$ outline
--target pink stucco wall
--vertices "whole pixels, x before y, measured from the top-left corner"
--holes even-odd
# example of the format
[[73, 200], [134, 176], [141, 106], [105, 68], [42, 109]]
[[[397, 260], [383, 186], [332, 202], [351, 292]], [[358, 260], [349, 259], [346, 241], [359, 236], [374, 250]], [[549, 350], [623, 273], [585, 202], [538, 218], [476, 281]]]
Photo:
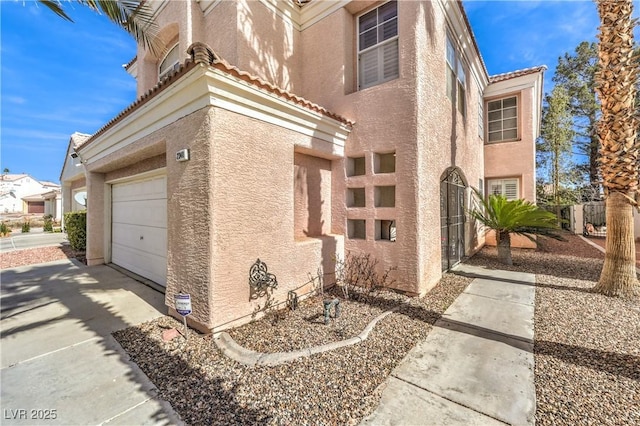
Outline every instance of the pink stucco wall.
[[[348, 219], [366, 219], [366, 240], [345, 240], [345, 246], [348, 251], [372, 253], [380, 262], [381, 268], [396, 267], [394, 287], [412, 294], [423, 294], [440, 279], [440, 215], [439, 196], [441, 176], [449, 166], [458, 166], [471, 186], [477, 186], [483, 170], [483, 146], [478, 134], [478, 88], [472, 79], [468, 78], [466, 118], [460, 115], [447, 97], [443, 83], [445, 79], [445, 43], [446, 25], [443, 13], [430, 2], [401, 2], [399, 8], [400, 78], [362, 91], [356, 90], [356, 43], [354, 39], [356, 16], [365, 9], [356, 7], [342, 9], [305, 30], [302, 35], [303, 52], [331, 50], [332, 55], [308, 55], [303, 62], [304, 95], [357, 122], [346, 146], [346, 157], [366, 157], [366, 172], [364, 176], [347, 177], [345, 165], [334, 168], [334, 208], [335, 232], [345, 234]], [[396, 207], [378, 208], [374, 207], [375, 186], [396, 185]], [[375, 240], [375, 220], [396, 219], [397, 242]], [[376, 174], [373, 169], [375, 153], [396, 152], [396, 172], [387, 174]], [[346, 188], [365, 188], [366, 207], [347, 208], [345, 204]], [[481, 242], [469, 223], [467, 227], [467, 252], [477, 248]], [[324, 37], [331, 32], [332, 38]]]
[[[190, 292], [195, 312], [189, 317], [200, 329], [219, 330], [248, 321], [256, 311], [264, 307], [266, 298], [251, 299], [248, 270], [259, 257], [277, 277], [279, 285], [271, 295], [276, 303], [285, 302], [289, 290], [310, 291], [309, 276], [321, 272], [326, 284], [334, 281], [334, 259], [347, 251], [369, 253], [378, 260], [380, 269], [395, 268], [392, 287], [413, 295], [424, 294], [441, 278], [440, 182], [446, 170], [457, 167], [469, 187], [477, 187], [481, 178], [511, 177], [519, 165], [511, 161], [509, 170], [504, 168], [504, 159], [532, 160], [532, 138], [511, 144], [484, 145], [478, 132], [479, 79], [473, 78], [467, 62], [466, 114], [459, 113], [446, 94], [446, 35], [449, 24], [442, 9], [432, 2], [398, 2], [400, 75], [397, 79], [359, 91], [357, 85], [356, 16], [375, 4], [370, 1], [352, 2], [300, 32], [259, 1], [222, 1], [205, 17], [195, 2], [168, 2], [158, 19], [167, 48], [178, 40], [183, 60], [190, 42], [204, 41], [226, 61], [356, 122], [344, 147], [345, 157], [316, 148], [324, 143], [309, 136], [220, 108], [206, 107], [178, 120], [91, 164], [86, 171], [90, 205], [104, 205], [110, 181], [165, 166], [167, 176], [168, 240], [166, 304], [171, 307], [175, 292]], [[104, 260], [105, 228], [108, 218], [103, 211], [90, 210], [88, 256], [94, 264]], [[156, 84], [158, 59], [141, 49], [138, 62], [138, 92], [142, 94]], [[485, 242], [471, 220], [466, 222], [465, 253], [470, 254]], [[376, 221], [396, 221], [397, 241], [376, 239]], [[379, 173], [375, 170], [376, 154], [395, 154], [395, 172]], [[346, 237], [349, 220], [366, 220], [366, 239], [353, 239]], [[378, 187], [395, 187], [395, 202], [390, 206], [375, 206]], [[347, 207], [348, 188], [364, 188], [365, 206]], [[535, 99], [526, 92], [521, 95], [521, 115], [525, 129]], [[348, 176], [349, 158], [365, 158], [365, 175]], [[175, 151], [188, 148], [192, 158], [186, 162], [175, 162]], [[467, 190], [466, 207], [472, 194]], [[533, 179], [524, 171], [522, 179]]]
[[518, 178], [520, 183], [520, 197], [532, 202], [536, 202], [535, 185], [535, 146], [536, 128], [533, 121], [534, 113], [533, 108], [537, 106], [537, 101], [534, 97], [533, 89], [529, 88], [515, 93], [506, 93], [498, 98], [518, 95], [520, 136], [518, 140], [510, 142], [489, 143], [485, 144], [485, 174], [486, 180], [501, 178]]
[[[287, 90], [300, 92], [302, 76], [300, 72], [301, 55], [299, 45], [300, 32], [259, 1], [251, 0], [219, 2], [213, 10], [205, 15], [197, 2], [167, 1], [157, 19], [161, 39], [167, 50], [178, 41], [181, 61], [187, 58], [186, 50], [194, 41], [201, 41], [210, 46], [217, 55], [231, 64], [260, 77]], [[156, 85], [158, 78], [157, 67], [164, 53], [155, 56], [142, 47], [138, 49], [138, 95], [141, 95]]]
[[294, 239], [301, 239], [325, 235], [331, 233], [331, 188], [332, 174], [331, 161], [325, 159], [299, 153], [294, 154]]
[[[313, 289], [308, 278], [320, 272], [328, 284], [334, 279], [334, 258], [343, 252], [343, 237], [332, 233], [332, 160], [313, 156], [311, 137], [216, 108], [206, 108], [181, 119], [90, 165], [88, 180], [90, 204], [102, 202], [108, 195], [110, 181], [165, 167], [167, 176], [168, 242], [166, 304], [171, 308], [174, 294], [184, 291], [191, 294], [194, 311], [190, 318], [192, 325], [204, 330], [225, 328], [250, 320], [254, 311], [264, 306], [266, 297], [250, 300], [249, 269], [259, 257], [277, 277], [279, 285], [270, 297], [276, 303], [285, 302], [289, 290], [296, 290], [301, 296]], [[89, 210], [90, 232], [89, 252], [96, 263], [106, 261], [104, 225], [109, 221], [107, 208]], [[191, 160], [177, 163], [172, 154], [183, 148], [189, 148]], [[296, 153], [297, 147], [303, 147], [304, 153]], [[325, 158], [327, 153], [317, 152]]]
[[[250, 301], [249, 269], [258, 258], [267, 264], [270, 272], [276, 275], [279, 285], [271, 296], [278, 302], [286, 301], [288, 291], [304, 285], [321, 266], [328, 275], [333, 272], [333, 259], [342, 249], [342, 236], [328, 234], [332, 223], [330, 191], [331, 186], [330, 161], [295, 153], [296, 146], [309, 144], [306, 136], [216, 108], [213, 122], [211, 202], [213, 206], [212, 224], [215, 230], [211, 242], [213, 257], [211, 288], [211, 299], [214, 326], [248, 321], [255, 310], [264, 305], [266, 298]], [[326, 235], [303, 237], [296, 233], [296, 219], [302, 215], [315, 220], [311, 227], [322, 231]], [[307, 202], [296, 202], [296, 190], [304, 186], [300, 175], [302, 170], [306, 170]]]

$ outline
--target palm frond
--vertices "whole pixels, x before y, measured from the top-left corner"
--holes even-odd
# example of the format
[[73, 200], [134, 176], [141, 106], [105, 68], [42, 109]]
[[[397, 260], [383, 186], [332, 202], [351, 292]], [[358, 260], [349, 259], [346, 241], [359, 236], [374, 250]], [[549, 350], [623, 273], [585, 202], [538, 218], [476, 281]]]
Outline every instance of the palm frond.
[[552, 213], [541, 209], [529, 201], [519, 199], [517, 200], [508, 200], [502, 195], [491, 195], [484, 197], [476, 190], [474, 190], [482, 208], [470, 210], [469, 215], [485, 227], [501, 232], [508, 232], [521, 235], [531, 239], [533, 235], [542, 235], [554, 238], [563, 239], [560, 235], [555, 232], [559, 229], [556, 216]]
[[[136, 41], [144, 46], [154, 55], [159, 56], [162, 50], [162, 44], [158, 36], [159, 32], [158, 26], [154, 19], [153, 11], [145, 0], [76, 0], [76, 2], [91, 9], [96, 12], [104, 15], [110, 20], [133, 36]], [[59, 16], [67, 20], [72, 21], [63, 9], [61, 0], [37, 0], [43, 5]]]
[[47, 8], [60, 17], [73, 23], [73, 21], [66, 13], [63, 9], [60, 1], [56, 0], [39, 0], [40, 3]]

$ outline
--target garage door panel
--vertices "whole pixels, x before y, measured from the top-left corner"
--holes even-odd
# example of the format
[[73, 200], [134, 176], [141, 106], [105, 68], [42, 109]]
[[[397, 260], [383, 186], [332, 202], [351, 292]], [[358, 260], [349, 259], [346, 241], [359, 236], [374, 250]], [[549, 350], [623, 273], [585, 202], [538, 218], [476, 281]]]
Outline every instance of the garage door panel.
[[166, 258], [149, 253], [133, 249], [117, 244], [113, 244], [113, 252], [112, 261], [113, 263], [164, 286], [166, 286]]
[[144, 180], [140, 180], [112, 185], [112, 224], [111, 235], [112, 245], [111, 262], [162, 285], [166, 285], [167, 261], [167, 217], [166, 176]]
[[149, 253], [159, 256], [166, 257], [167, 245], [166, 228], [161, 228], [143, 227], [124, 224], [118, 224], [114, 223], [112, 229], [112, 239], [122, 246]]
[[124, 201], [146, 199], [166, 199], [166, 177], [161, 177], [150, 180], [133, 182], [114, 185], [112, 195], [112, 201]]
[[145, 200], [121, 202], [113, 202], [113, 208], [112, 219], [113, 223], [122, 223], [136, 225], [143, 225], [157, 227], [162, 227], [166, 228], [167, 218], [167, 206], [166, 199], [160, 200]]

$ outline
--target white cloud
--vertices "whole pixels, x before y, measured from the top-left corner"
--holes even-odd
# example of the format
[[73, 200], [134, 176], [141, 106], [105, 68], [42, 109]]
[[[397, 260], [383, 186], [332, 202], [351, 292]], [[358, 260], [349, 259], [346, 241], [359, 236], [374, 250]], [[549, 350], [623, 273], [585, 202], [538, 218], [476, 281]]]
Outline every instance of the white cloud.
[[[5, 144], [6, 137], [15, 139], [18, 138], [28, 140], [50, 140], [69, 139], [70, 135], [71, 134], [67, 134], [59, 132], [51, 132], [44, 130], [37, 130], [18, 128], [3, 128], [3, 147]], [[6, 145], [11, 147], [11, 142]]]
[[23, 97], [19, 96], [3, 95], [2, 98], [5, 101], [9, 103], [20, 105], [26, 104], [27, 100]]

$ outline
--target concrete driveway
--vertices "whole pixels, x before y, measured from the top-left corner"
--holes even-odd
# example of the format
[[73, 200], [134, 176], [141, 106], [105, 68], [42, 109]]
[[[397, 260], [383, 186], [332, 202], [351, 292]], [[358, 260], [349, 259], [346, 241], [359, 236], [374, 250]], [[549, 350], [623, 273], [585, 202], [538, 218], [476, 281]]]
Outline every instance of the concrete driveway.
[[3, 270], [0, 274], [2, 285], [0, 294], [1, 372], [0, 422], [4, 425], [49, 424], [81, 425], [92, 424], [180, 424], [179, 420], [168, 403], [159, 399], [155, 387], [129, 358], [112, 336], [111, 332], [161, 316], [165, 313], [164, 295], [136, 281], [107, 266], [86, 267], [74, 261], [64, 260]]

